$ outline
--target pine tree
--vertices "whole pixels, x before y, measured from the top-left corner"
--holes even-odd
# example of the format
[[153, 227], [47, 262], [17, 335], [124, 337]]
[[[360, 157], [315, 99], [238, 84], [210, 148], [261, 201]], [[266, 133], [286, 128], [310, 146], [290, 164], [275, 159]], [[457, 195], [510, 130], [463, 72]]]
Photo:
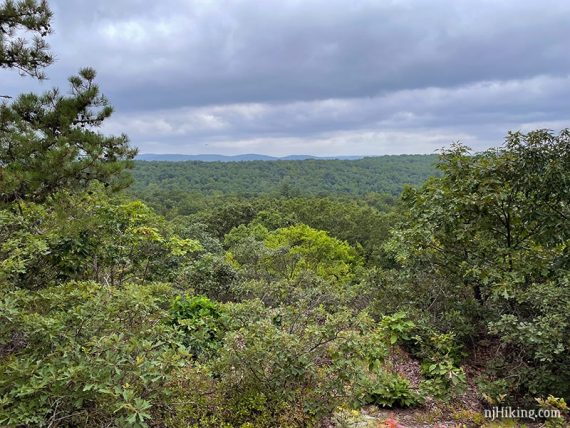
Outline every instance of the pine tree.
[[45, 38], [51, 31], [51, 23], [52, 13], [46, 1], [26, 0], [17, 1], [7, 0], [0, 7], [0, 68], [16, 69], [23, 73], [39, 78], [45, 78], [42, 69], [53, 62], [53, 57], [49, 51]]
[[[82, 190], [93, 180], [102, 182], [112, 189], [124, 188], [130, 181], [130, 176], [125, 170], [130, 166], [137, 150], [130, 147], [126, 136], [106, 136], [96, 131], [114, 110], [94, 82], [96, 74], [92, 68], [85, 68], [69, 79], [71, 90], [69, 96], [62, 95], [57, 88], [42, 95], [24, 94], [13, 101], [0, 104], [0, 202], [7, 203], [22, 200], [41, 202], [50, 195], [62, 189], [71, 190]], [[19, 2], [7, 1], [0, 7], [0, 67], [19, 70], [24, 73], [40, 78], [44, 77], [41, 69], [53, 61], [44, 38], [51, 30], [51, 11], [45, 1], [24, 0]], [[13, 38], [21, 30], [28, 30], [36, 33], [31, 46], [24, 38]]]
[[130, 177], [125, 171], [137, 151], [129, 146], [127, 136], [106, 136], [94, 130], [111, 115], [113, 110], [94, 82], [95, 70], [86, 67], [76, 76], [70, 77], [71, 95], [64, 96], [56, 89], [39, 96], [35, 94], [23, 94], [12, 103], [0, 105], [0, 201], [7, 202], [22, 200], [43, 201], [46, 197], [63, 188], [70, 190], [83, 190], [90, 181], [97, 180], [114, 189], [122, 188], [130, 182]]

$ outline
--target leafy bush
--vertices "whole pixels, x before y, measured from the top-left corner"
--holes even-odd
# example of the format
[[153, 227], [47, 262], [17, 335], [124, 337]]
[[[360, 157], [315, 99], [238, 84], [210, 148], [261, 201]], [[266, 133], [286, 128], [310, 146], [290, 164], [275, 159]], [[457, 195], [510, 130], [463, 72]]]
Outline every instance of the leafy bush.
[[545, 428], [560, 428], [567, 427], [566, 419], [568, 414], [569, 409], [564, 398], [555, 397], [550, 395], [546, 398], [536, 398], [535, 400], [540, 408], [546, 411], [553, 412], [559, 412], [560, 416], [555, 418], [550, 418], [546, 420], [544, 424]]
[[222, 313], [218, 304], [206, 297], [202, 296], [177, 296], [174, 300], [169, 312], [171, 324], [179, 328], [185, 334], [183, 342], [194, 356], [210, 356], [216, 352], [220, 346], [224, 330], [222, 317]]
[[175, 280], [176, 284], [185, 289], [189, 288], [197, 294], [206, 296], [219, 301], [225, 301], [234, 299], [234, 289], [238, 279], [238, 273], [230, 263], [221, 255], [207, 253], [202, 255], [198, 258], [183, 266], [179, 274]]
[[366, 380], [362, 386], [365, 392], [362, 399], [362, 404], [372, 404], [383, 407], [398, 407], [402, 408], [414, 406], [421, 402], [421, 398], [416, 391], [412, 390], [410, 382], [408, 380], [397, 374], [386, 371], [380, 371], [374, 375], [373, 380]]
[[92, 187], [89, 192], [78, 194], [60, 192], [50, 196], [44, 204], [24, 203], [13, 204], [0, 212], [0, 237], [3, 243], [0, 247], [0, 283], [6, 286], [34, 289], [63, 283], [72, 280], [82, 281], [89, 280], [117, 285], [127, 282], [166, 281], [175, 279], [182, 268], [191, 261], [193, 255], [204, 250], [197, 240], [177, 236], [166, 222], [140, 201], [114, 201], [98, 187]]
[[[315, 426], [338, 406], [352, 404], [357, 398], [355, 394], [357, 381], [369, 364], [385, 357], [386, 349], [380, 338], [380, 333], [374, 331], [372, 321], [365, 317], [355, 317], [348, 311], [329, 314], [321, 308], [282, 307], [278, 309], [265, 309], [261, 303], [252, 301], [245, 304], [225, 304], [224, 310], [232, 314], [231, 320], [237, 319], [225, 336], [217, 357], [181, 373], [179, 396], [184, 403], [194, 403], [175, 410], [179, 416], [178, 423], [200, 426], [243, 426], [268, 427], [279, 426], [286, 427]], [[201, 385], [200, 390], [185, 385]]]
[[451, 360], [445, 360], [430, 362], [424, 362], [421, 367], [422, 373], [426, 378], [421, 385], [421, 389], [424, 394], [432, 396], [436, 398], [445, 399], [462, 393], [466, 386], [466, 378], [465, 373], [462, 368], [455, 366]]
[[506, 379], [496, 379], [492, 380], [487, 377], [481, 377], [477, 379], [478, 391], [484, 401], [487, 405], [496, 406], [505, 402], [511, 391], [511, 386]]
[[45, 289], [32, 294], [23, 290], [11, 292], [4, 295], [0, 303], [0, 425], [54, 426], [58, 425], [81, 426], [144, 426], [151, 418], [156, 422], [160, 421], [170, 398], [169, 382], [174, 373], [187, 365], [189, 360], [179, 333], [162, 321], [167, 317], [166, 307], [172, 295], [170, 287], [163, 285], [125, 285], [121, 288], [111, 288], [90, 282], [69, 284]]
[[415, 323], [409, 319], [405, 313], [401, 312], [392, 315], [384, 315], [380, 321], [381, 326], [389, 338], [390, 343], [393, 345], [399, 340], [404, 341], [409, 341], [411, 337], [411, 333], [415, 327]]

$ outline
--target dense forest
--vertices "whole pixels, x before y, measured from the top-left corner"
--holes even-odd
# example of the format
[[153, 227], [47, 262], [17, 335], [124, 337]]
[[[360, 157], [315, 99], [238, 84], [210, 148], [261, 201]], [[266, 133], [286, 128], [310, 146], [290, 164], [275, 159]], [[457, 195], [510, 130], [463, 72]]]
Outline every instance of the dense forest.
[[363, 195], [372, 192], [385, 194], [398, 195], [407, 184], [419, 185], [436, 172], [434, 165], [437, 157], [433, 155], [401, 155], [374, 157], [357, 160], [290, 160], [268, 161], [226, 162], [211, 162], [189, 161], [184, 162], [136, 161], [133, 175], [135, 180], [132, 189], [136, 195], [151, 194], [156, 192], [175, 193], [181, 191], [188, 193], [211, 194], [231, 194], [245, 196], [268, 194], [297, 195], [301, 194], [316, 195], [338, 194]]
[[[114, 112], [96, 83], [96, 72], [88, 67], [69, 79], [70, 90], [24, 95], [0, 104], [0, 425], [8, 427], [304, 427], [521, 426], [518, 420], [491, 421], [484, 411], [499, 405], [536, 410], [531, 423], [565, 427], [570, 391], [570, 130], [513, 132], [496, 148], [477, 153], [458, 143], [434, 156], [397, 156], [348, 161], [280, 161], [227, 164], [190, 162], [133, 162], [136, 153], [125, 136], [104, 136], [98, 127]], [[51, 30], [51, 12], [45, 2], [26, 1], [2, 5], [0, 66], [41, 78], [41, 70], [53, 60], [42, 40]], [[22, 27], [38, 36], [32, 43], [10, 39]]]

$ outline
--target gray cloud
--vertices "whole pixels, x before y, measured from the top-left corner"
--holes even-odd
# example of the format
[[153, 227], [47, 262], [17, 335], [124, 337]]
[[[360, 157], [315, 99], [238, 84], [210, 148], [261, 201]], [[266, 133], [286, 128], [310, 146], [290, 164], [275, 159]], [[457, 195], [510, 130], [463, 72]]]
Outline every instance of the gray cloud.
[[[158, 2], [131, 0], [101, 0], [95, 3], [84, 0], [53, 0], [56, 33], [50, 40], [59, 62], [48, 70], [52, 84], [59, 85], [82, 65], [93, 65], [99, 72], [101, 85], [118, 110], [104, 131], [127, 132], [143, 152], [218, 153], [258, 152], [272, 154], [372, 154], [431, 151], [460, 138], [478, 149], [499, 143], [508, 129], [530, 129], [534, 126], [564, 127], [569, 120], [570, 64], [566, 43], [570, 38], [570, 3], [566, 1], [483, 0], [476, 2], [465, 0], [320, 1], [204, 0], [165, 0]], [[39, 85], [2, 72], [0, 76], [15, 91]]]

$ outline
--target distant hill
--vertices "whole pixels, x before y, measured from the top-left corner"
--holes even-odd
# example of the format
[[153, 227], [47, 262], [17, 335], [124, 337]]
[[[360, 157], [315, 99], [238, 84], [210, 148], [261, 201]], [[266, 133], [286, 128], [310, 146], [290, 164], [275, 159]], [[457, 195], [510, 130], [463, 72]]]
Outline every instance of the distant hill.
[[[435, 166], [437, 155], [401, 155], [370, 157], [354, 160], [329, 160], [309, 158], [302, 160], [294, 160], [280, 159], [274, 163], [263, 160], [254, 160], [249, 157], [258, 155], [244, 155], [240, 157], [224, 157], [233, 158], [234, 162], [216, 161], [212, 158], [207, 161], [164, 161], [136, 161], [133, 172], [134, 182], [130, 191], [142, 198], [150, 193], [172, 194], [181, 192], [186, 193], [199, 193], [203, 195], [226, 194], [240, 195], [285, 194], [289, 195], [302, 194], [316, 195], [335, 194], [365, 195], [370, 192], [398, 195], [406, 185], [421, 185], [429, 176], [437, 174]], [[246, 162], [235, 162], [235, 160], [249, 160]]]
[[167, 161], [171, 162], [190, 161], [217, 162], [261, 161], [292, 160], [323, 159], [330, 159], [351, 160], [362, 159], [364, 156], [342, 156], [320, 157], [308, 155], [291, 155], [283, 157], [279, 157], [257, 154], [228, 155], [210, 154], [191, 155], [179, 154], [143, 154], [137, 155], [136, 159], [144, 161]]

